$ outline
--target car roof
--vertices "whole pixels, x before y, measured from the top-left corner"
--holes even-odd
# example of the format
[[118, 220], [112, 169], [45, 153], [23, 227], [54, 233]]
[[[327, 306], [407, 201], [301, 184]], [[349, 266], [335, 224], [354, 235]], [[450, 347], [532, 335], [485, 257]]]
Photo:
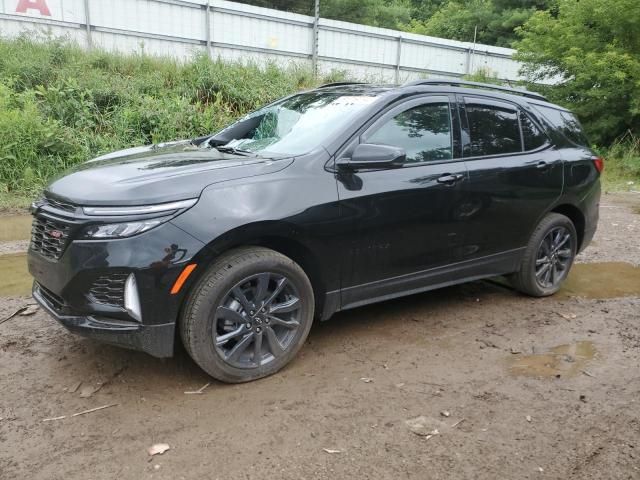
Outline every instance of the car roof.
[[449, 80], [439, 80], [420, 80], [407, 83], [403, 85], [384, 85], [355, 82], [338, 82], [322, 85], [316, 90], [325, 90], [347, 94], [352, 94], [378, 96], [389, 96], [400, 97], [408, 94], [427, 93], [452, 93], [480, 95], [498, 100], [507, 100], [521, 105], [528, 104], [540, 105], [568, 112], [568, 110], [550, 102], [541, 94], [518, 88], [505, 87], [498, 85], [466, 81], [457, 79]]

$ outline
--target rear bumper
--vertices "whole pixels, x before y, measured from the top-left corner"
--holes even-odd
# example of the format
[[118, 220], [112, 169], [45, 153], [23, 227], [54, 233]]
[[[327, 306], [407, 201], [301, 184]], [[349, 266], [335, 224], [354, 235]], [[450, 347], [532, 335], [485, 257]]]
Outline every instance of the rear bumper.
[[581, 208], [584, 213], [585, 219], [585, 225], [583, 238], [580, 247], [579, 251], [583, 251], [591, 242], [597, 230], [599, 219], [599, 213], [601, 193], [601, 187], [599, 179], [593, 187], [583, 199], [581, 203]]
[[86, 337], [117, 346], [145, 352], [153, 356], [162, 358], [172, 356], [174, 344], [175, 323], [148, 325], [137, 324], [133, 322], [120, 320], [114, 318], [66, 314], [61, 313], [44, 289], [35, 281], [32, 293], [33, 297], [43, 309], [57, 321], [71, 332]]

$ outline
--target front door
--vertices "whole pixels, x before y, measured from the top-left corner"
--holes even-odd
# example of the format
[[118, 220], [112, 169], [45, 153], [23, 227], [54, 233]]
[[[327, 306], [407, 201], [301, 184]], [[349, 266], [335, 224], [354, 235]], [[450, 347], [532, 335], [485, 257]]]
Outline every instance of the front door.
[[429, 96], [411, 100], [386, 112], [340, 155], [348, 157], [352, 148], [359, 143], [387, 144], [403, 148], [407, 154], [405, 163], [398, 168], [373, 170], [349, 171], [340, 170], [337, 174], [338, 191], [343, 218], [353, 223], [352, 233], [345, 248], [345, 262], [342, 278], [342, 304], [343, 308], [422, 289], [431, 282], [440, 270], [460, 258], [459, 248], [463, 245], [462, 228], [457, 212], [462, 200], [461, 196], [462, 186], [467, 180], [467, 171], [459, 153], [457, 113], [452, 109], [449, 96]]

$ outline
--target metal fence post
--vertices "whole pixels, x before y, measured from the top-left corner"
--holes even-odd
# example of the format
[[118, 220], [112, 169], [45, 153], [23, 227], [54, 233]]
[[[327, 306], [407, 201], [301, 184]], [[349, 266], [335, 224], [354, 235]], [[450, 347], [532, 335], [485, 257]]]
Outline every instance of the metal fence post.
[[402, 37], [398, 35], [397, 51], [396, 58], [395, 79], [395, 83], [398, 84], [400, 83], [400, 72], [401, 64], [402, 42]]
[[88, 49], [92, 49], [92, 43], [91, 22], [89, 0], [84, 0], [85, 18], [87, 45]]
[[210, 0], [207, 0], [206, 4], [205, 13], [206, 42], [207, 56], [211, 58], [212, 57], [211, 46], [211, 9]]
[[320, 7], [320, 0], [315, 0], [314, 15], [314, 20], [312, 34], [312, 69], [314, 78], [316, 78], [318, 74], [318, 51], [319, 29]]

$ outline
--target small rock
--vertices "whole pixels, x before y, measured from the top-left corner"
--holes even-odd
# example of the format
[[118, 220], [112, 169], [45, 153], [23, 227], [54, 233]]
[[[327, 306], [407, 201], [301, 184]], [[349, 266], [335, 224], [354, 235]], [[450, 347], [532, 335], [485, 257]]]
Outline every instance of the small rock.
[[450, 417], [450, 412], [446, 410], [442, 411], [439, 413], [444, 417], [448, 417], [446, 418]]
[[586, 397], [586, 395], [582, 394], [579, 396], [579, 400], [584, 403], [586, 403], [587, 402]]
[[359, 379], [365, 383], [372, 383], [373, 381], [373, 379], [368, 377], [363, 377]]
[[529, 415], [526, 416], [526, 421], [529, 422], [533, 421], [532, 420], [532, 417]]
[[405, 423], [412, 433], [424, 437], [428, 439], [435, 435], [438, 435], [440, 432], [438, 428], [443, 426], [446, 427], [446, 424], [437, 420], [431, 419], [424, 416], [419, 416], [405, 421]]
[[159, 470], [161, 468], [159, 464], [155, 464], [153, 468], [155, 469], [153, 470]]

